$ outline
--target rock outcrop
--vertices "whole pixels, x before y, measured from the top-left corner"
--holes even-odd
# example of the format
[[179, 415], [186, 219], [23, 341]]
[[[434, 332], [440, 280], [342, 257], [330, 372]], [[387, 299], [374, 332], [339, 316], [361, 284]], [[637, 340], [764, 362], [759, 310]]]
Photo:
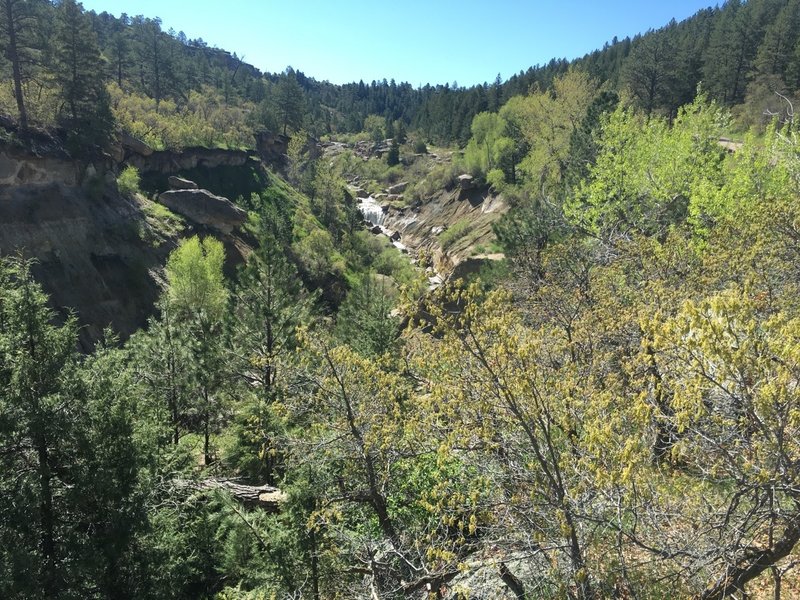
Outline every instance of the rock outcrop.
[[[483, 254], [479, 247], [491, 245], [495, 240], [492, 224], [509, 208], [501, 196], [491, 193], [488, 189], [475, 186], [471, 181], [467, 180], [468, 190], [456, 185], [452, 190], [443, 190], [436, 196], [403, 208], [385, 205], [382, 223], [383, 231], [396, 232], [411, 253], [417, 254], [422, 251], [431, 258], [436, 272], [448, 276], [455, 271], [460, 277], [476, 271], [489, 262], [502, 259], [502, 254]], [[440, 236], [457, 224], [463, 235], [449, 240], [446, 249], [440, 243]], [[465, 264], [459, 268], [460, 262]]]
[[397, 195], [401, 194], [406, 190], [408, 186], [408, 182], [400, 182], [389, 187], [384, 191], [389, 195]]
[[171, 190], [177, 190], [198, 189], [199, 186], [194, 182], [187, 179], [176, 176], [170, 176], [168, 179], [168, 184]]
[[159, 195], [159, 202], [174, 212], [188, 219], [194, 223], [215, 229], [223, 233], [228, 234], [247, 220], [247, 213], [226, 198], [212, 194], [209, 190], [197, 189], [178, 189], [164, 192]]
[[135, 167], [142, 173], [159, 173], [167, 175], [200, 167], [211, 169], [223, 166], [243, 166], [251, 159], [258, 160], [256, 153], [236, 150], [198, 148], [188, 148], [182, 151], [155, 151], [148, 155], [145, 155], [128, 150], [122, 162]]
[[4, 149], [0, 154], [0, 186], [11, 186], [33, 184], [42, 184], [63, 183], [69, 185], [76, 185], [80, 178], [81, 168], [71, 160], [56, 156], [40, 156]]
[[118, 141], [124, 152], [128, 152], [146, 157], [150, 156], [154, 153], [154, 149], [140, 139], [136, 138], [125, 132], [121, 132], [119, 135]]
[[[201, 190], [176, 190], [173, 194], [195, 194], [195, 202], [169, 202], [174, 210], [186, 216], [187, 222], [181, 231], [165, 222], [150, 206], [151, 202], [141, 195], [123, 196], [117, 190], [115, 174], [125, 163], [115, 163], [113, 157], [99, 157], [93, 162], [74, 160], [52, 139], [39, 135], [33, 138], [27, 150], [14, 145], [0, 143], [0, 255], [20, 255], [34, 260], [32, 271], [50, 298], [51, 305], [63, 319], [74, 310], [80, 324], [79, 339], [82, 349], [90, 351], [105, 329], [110, 327], [124, 338], [145, 325], [164, 286], [163, 267], [169, 254], [179, 242], [179, 236], [191, 236], [198, 230], [192, 224], [201, 225], [223, 242], [226, 252], [226, 272], [230, 274], [251, 250], [244, 240], [229, 233], [246, 219], [246, 213], [225, 199]], [[173, 153], [134, 154], [140, 159], [165, 168], [171, 164], [204, 164], [208, 166], [250, 160], [248, 153], [203, 150], [182, 158]], [[130, 159], [135, 145], [131, 142], [128, 149], [116, 148]]]
[[274, 134], [270, 132], [261, 132], [256, 135], [256, 148], [261, 160], [267, 164], [278, 166], [282, 165], [286, 160], [286, 156], [289, 138], [281, 134]]
[[463, 174], [457, 177], [458, 184], [460, 189], [465, 190], [470, 190], [475, 188], [475, 182], [473, 176], [469, 174]]
[[76, 311], [81, 325], [79, 336], [82, 349], [89, 350], [108, 325], [125, 338], [145, 324], [161, 291], [160, 270], [174, 242], [151, 232], [141, 205], [130, 199], [108, 196], [92, 199], [79, 187], [52, 182], [0, 187], [0, 255], [17, 254], [34, 259], [33, 273], [50, 297], [52, 305], [60, 315], [66, 316], [71, 309]]

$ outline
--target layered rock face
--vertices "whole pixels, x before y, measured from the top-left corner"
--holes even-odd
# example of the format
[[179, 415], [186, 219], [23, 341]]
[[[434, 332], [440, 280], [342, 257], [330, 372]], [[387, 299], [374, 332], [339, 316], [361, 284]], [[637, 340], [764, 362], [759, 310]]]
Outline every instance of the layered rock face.
[[[170, 252], [179, 242], [178, 233], [159, 226], [158, 220], [148, 213], [149, 200], [141, 196], [125, 197], [117, 192], [113, 159], [101, 159], [90, 164], [72, 159], [57, 150], [35, 153], [0, 144], [0, 255], [20, 255], [34, 260], [33, 273], [51, 298], [52, 305], [63, 319], [74, 309], [81, 325], [79, 335], [82, 348], [88, 351], [101, 336], [104, 328], [109, 326], [124, 338], [145, 325], [164, 286], [163, 267]], [[228, 200], [205, 190], [199, 190], [193, 182], [173, 176], [169, 186], [176, 189], [161, 194], [164, 205], [187, 219], [181, 236], [188, 236], [197, 232], [216, 236], [225, 244], [229, 274], [249, 251], [247, 244], [231, 233], [247, 219], [247, 214]], [[175, 153], [157, 153], [138, 146], [125, 152], [138, 158], [125, 164], [147, 160], [149, 167], [170, 170], [179, 165], [204, 165], [243, 164], [251, 158], [246, 152], [196, 151], [182, 158]]]
[[135, 167], [142, 173], [155, 173], [169, 174], [201, 167], [212, 169], [222, 166], [244, 166], [248, 160], [259, 160], [255, 154], [243, 151], [200, 148], [188, 148], [183, 151], [152, 151], [147, 155], [129, 150], [125, 155], [124, 163]]
[[[476, 252], [476, 248], [491, 244], [495, 239], [492, 227], [499, 217], [508, 210], [508, 206], [501, 196], [491, 193], [487, 189], [474, 186], [470, 178], [466, 183], [460, 179], [454, 189], [444, 190], [425, 201], [403, 208], [396, 208], [388, 204], [383, 207], [382, 226], [399, 234], [400, 241], [414, 253], [424, 252], [432, 258], [436, 272], [458, 278], [478, 269], [485, 262], [503, 258], [502, 254], [485, 254]], [[449, 228], [466, 225], [468, 232], [443, 249], [438, 241]]]
[[0, 186], [11, 186], [29, 184], [35, 184], [64, 183], [68, 185], [76, 185], [79, 178], [79, 168], [71, 161], [56, 157], [43, 157], [26, 154], [6, 148], [0, 152]]
[[[91, 199], [80, 187], [55, 182], [0, 186], [0, 254], [18, 254], [35, 260], [33, 272], [51, 298], [52, 306], [64, 317], [72, 310], [76, 311], [82, 326], [79, 333], [81, 346], [87, 351], [101, 337], [103, 328], [109, 326], [125, 337], [145, 324], [161, 289], [159, 274], [171, 244], [158, 248], [143, 242], [139, 227], [146, 227], [142, 208], [136, 202], [119, 197]], [[60, 165], [67, 173], [71, 165]]]

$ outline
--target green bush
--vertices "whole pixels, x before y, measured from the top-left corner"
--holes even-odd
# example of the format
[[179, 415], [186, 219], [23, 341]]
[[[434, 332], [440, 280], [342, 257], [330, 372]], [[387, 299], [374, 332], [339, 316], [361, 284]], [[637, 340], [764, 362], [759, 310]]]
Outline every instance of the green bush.
[[505, 187], [506, 183], [505, 180], [505, 176], [502, 170], [498, 169], [493, 169], [487, 174], [486, 179], [487, 183], [490, 184], [493, 189], [497, 191], [502, 191]]
[[424, 178], [419, 181], [407, 195], [412, 200], [426, 200], [453, 186], [460, 171], [459, 165], [452, 163], [446, 163], [444, 164], [436, 165]]
[[461, 219], [439, 235], [439, 242], [442, 249], [445, 250], [452, 246], [455, 242], [468, 234], [473, 228], [473, 223], [468, 219]]
[[117, 185], [120, 192], [125, 195], [131, 195], [140, 191], [140, 176], [137, 168], [132, 166], [127, 166], [120, 174], [117, 178]]
[[419, 139], [414, 142], [413, 146], [413, 150], [415, 154], [427, 154], [427, 146], [423, 140]]

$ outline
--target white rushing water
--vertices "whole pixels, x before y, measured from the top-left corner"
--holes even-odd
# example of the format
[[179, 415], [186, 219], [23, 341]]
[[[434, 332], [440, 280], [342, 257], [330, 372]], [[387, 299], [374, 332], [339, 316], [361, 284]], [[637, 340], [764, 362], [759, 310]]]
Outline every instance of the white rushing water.
[[[394, 233], [385, 227], [385, 214], [382, 208], [372, 196], [360, 200], [358, 208], [361, 212], [365, 221], [369, 223], [374, 227], [376, 226], [380, 228], [382, 234], [391, 238], [394, 237]], [[428, 279], [430, 291], [442, 285], [443, 277], [431, 269]], [[405, 254], [409, 254], [408, 247], [396, 238], [390, 241], [394, 247]], [[415, 214], [407, 221], [410, 223], [417, 219]], [[412, 264], [417, 261], [412, 258]]]
[[358, 206], [365, 220], [375, 226], [383, 226], [385, 216], [383, 210], [373, 197], [369, 196], [361, 201]]

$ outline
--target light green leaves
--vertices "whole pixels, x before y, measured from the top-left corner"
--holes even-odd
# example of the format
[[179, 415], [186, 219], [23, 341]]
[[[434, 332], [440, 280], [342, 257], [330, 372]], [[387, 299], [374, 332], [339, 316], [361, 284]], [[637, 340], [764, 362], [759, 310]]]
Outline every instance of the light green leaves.
[[228, 293], [225, 287], [222, 269], [224, 261], [224, 249], [221, 243], [213, 238], [207, 237], [202, 240], [195, 236], [183, 242], [171, 255], [166, 266], [169, 289], [167, 300], [171, 307], [184, 316], [200, 317], [208, 322], [217, 322], [222, 319], [227, 305]]

